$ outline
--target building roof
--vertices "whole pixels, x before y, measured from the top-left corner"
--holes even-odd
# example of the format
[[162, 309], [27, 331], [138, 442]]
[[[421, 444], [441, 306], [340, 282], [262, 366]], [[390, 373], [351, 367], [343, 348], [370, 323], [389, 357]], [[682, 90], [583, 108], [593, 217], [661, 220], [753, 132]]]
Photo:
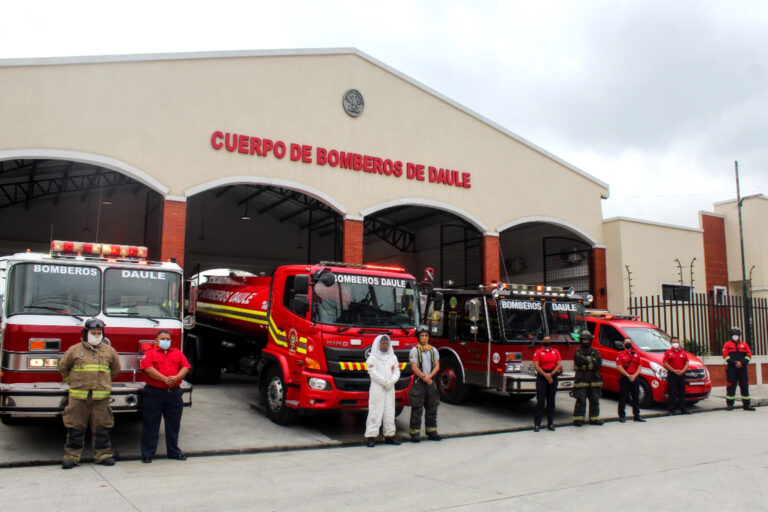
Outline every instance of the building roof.
[[623, 222], [629, 222], [649, 225], [696, 232], [703, 232], [703, 230], [699, 228], [693, 228], [685, 226], [676, 225], [651, 221], [647, 220], [618, 216], [620, 217], [613, 217], [608, 219], [604, 219], [603, 223], [622, 221]]

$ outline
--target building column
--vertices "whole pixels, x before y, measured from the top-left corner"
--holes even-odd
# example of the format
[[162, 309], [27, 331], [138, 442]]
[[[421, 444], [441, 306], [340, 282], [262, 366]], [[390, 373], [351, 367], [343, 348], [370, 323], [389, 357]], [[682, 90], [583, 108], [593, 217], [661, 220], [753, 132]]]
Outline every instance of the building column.
[[363, 264], [363, 250], [364, 226], [362, 220], [357, 220], [345, 219], [343, 222], [343, 246], [342, 250], [343, 262], [348, 263]]
[[184, 267], [185, 238], [186, 222], [186, 202], [165, 199], [163, 206], [161, 238], [161, 261], [175, 260], [179, 266]]
[[484, 257], [483, 274], [484, 284], [489, 285], [492, 281], [500, 282], [500, 259], [499, 236], [491, 236], [485, 235], [483, 238], [483, 251]]
[[603, 247], [593, 247], [592, 250], [591, 288], [594, 299], [591, 307], [598, 309], [607, 309], [608, 302], [607, 289], [606, 249]]

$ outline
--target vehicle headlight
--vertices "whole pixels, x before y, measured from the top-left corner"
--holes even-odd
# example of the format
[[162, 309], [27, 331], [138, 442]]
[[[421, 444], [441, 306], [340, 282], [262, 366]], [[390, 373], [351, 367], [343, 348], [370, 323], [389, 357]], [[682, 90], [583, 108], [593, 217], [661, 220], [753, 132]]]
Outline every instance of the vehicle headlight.
[[650, 361], [650, 367], [657, 379], [665, 381], [667, 378], [667, 370], [661, 365], [657, 363]]
[[324, 379], [312, 377], [308, 379], [308, 383], [311, 388], [317, 390], [330, 390], [331, 388], [330, 383]]
[[520, 373], [522, 368], [522, 364], [520, 363], [508, 363], [507, 362], [505, 371], [508, 373]]
[[29, 358], [27, 361], [28, 368], [58, 368], [58, 358]]

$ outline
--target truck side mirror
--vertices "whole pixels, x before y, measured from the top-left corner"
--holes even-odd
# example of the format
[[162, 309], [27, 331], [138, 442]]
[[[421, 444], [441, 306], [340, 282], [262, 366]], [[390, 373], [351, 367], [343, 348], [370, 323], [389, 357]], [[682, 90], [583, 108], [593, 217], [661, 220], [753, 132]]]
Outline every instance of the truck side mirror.
[[307, 295], [309, 290], [309, 274], [299, 274], [294, 277], [293, 289], [296, 295]]
[[317, 280], [325, 286], [329, 287], [333, 286], [336, 282], [336, 277], [334, 273], [329, 270], [325, 269], [320, 272]]
[[293, 310], [298, 316], [305, 317], [309, 309], [309, 300], [307, 294], [296, 294], [293, 300]]
[[443, 309], [444, 297], [442, 293], [443, 292], [435, 292], [433, 297], [434, 311], [439, 311]]
[[471, 322], [476, 323], [480, 317], [480, 313], [479, 308], [480, 306], [478, 298], [473, 298], [466, 303], [466, 307], [469, 318]]

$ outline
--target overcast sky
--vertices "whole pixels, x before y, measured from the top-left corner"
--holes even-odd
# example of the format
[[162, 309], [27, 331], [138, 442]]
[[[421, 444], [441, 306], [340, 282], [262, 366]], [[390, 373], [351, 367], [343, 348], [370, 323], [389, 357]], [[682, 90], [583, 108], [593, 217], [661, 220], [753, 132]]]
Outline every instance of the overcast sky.
[[611, 198], [603, 203], [603, 217], [626, 216], [698, 228], [698, 210], [712, 211], [712, 203], [735, 197], [734, 161], [739, 160], [742, 195], [768, 192], [768, 2], [731, 0], [559, 1], [406, 1], [368, 2], [361, 0], [331, 1], [228, 2], [166, 1], [27, 1], [3, 2], [0, 8], [0, 58], [15, 58], [169, 52], [354, 47], [419, 81], [602, 180], [610, 185]]

